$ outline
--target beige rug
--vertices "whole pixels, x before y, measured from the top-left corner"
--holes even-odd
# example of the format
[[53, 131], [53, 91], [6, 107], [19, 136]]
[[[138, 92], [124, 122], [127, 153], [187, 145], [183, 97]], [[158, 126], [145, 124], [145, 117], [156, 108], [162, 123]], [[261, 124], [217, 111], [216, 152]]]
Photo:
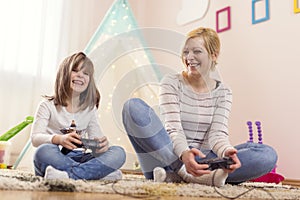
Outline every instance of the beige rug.
[[290, 200], [300, 200], [300, 189], [292, 186], [277, 184], [255, 183], [245, 183], [238, 185], [225, 185], [224, 187], [218, 188], [196, 184], [186, 183], [177, 184], [173, 183], [154, 183], [156, 182], [146, 180], [140, 175], [125, 174], [122, 180], [115, 182], [102, 181], [64, 180], [46, 180], [40, 177], [34, 176], [31, 172], [1, 169], [0, 172], [0, 190], [14, 190], [47, 191], [83, 192], [100, 193], [105, 193], [109, 194], [116, 193], [128, 196], [137, 197], [143, 197], [148, 198], [160, 196], [211, 197], [220, 197], [223, 195], [231, 199], [267, 199]]

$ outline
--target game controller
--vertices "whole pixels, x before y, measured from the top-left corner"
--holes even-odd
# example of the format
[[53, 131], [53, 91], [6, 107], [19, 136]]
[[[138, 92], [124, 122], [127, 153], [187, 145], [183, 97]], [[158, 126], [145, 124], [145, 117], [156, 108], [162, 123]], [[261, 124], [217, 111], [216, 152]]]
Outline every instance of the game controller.
[[99, 141], [95, 139], [81, 138], [82, 144], [82, 148], [87, 149], [93, 150], [92, 151], [92, 155], [95, 157], [99, 154], [97, 153], [96, 152], [97, 149], [101, 149], [102, 147], [101, 148], [100, 143]]
[[[89, 149], [92, 151], [92, 154], [95, 158], [98, 154], [96, 152], [97, 149], [101, 149], [101, 147], [99, 141], [95, 139], [82, 138], [80, 139], [82, 143], [82, 144], [73, 143], [76, 147], [85, 149], [85, 152], [88, 148]], [[66, 134], [71, 132], [75, 130], [74, 128], [70, 127], [68, 128], [64, 128], [60, 130], [63, 134]], [[61, 150], [62, 153], [66, 155], [67, 154], [73, 150], [68, 149], [64, 147]], [[77, 131], [76, 129], [76, 133], [80, 135], [80, 131]]]
[[[92, 151], [92, 155], [95, 157], [99, 154], [95, 152], [97, 151], [95, 150], [103, 148], [98, 144], [100, 144], [98, 140], [93, 139], [81, 138], [82, 145], [73, 143], [74, 144], [79, 148], [82, 148], [86, 151], [88, 149]], [[66, 155], [67, 154], [73, 150], [68, 149], [64, 147], [61, 150], [62, 153]]]
[[231, 158], [227, 157], [222, 157], [224, 158], [217, 158], [209, 159], [197, 160], [197, 163], [200, 164], [206, 164], [210, 166], [205, 170], [212, 170], [210, 171], [221, 168], [225, 169], [229, 169], [230, 165], [235, 164], [235, 163]]

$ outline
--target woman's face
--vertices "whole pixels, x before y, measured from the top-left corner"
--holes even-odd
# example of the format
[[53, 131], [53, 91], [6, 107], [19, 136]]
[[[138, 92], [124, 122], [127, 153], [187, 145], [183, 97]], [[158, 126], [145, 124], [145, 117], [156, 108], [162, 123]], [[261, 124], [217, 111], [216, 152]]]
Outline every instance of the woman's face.
[[207, 75], [212, 65], [212, 61], [204, 45], [204, 41], [203, 41], [202, 37], [194, 37], [196, 38], [192, 38], [188, 39], [183, 49], [182, 57], [187, 69], [189, 75], [199, 75], [203, 76]]
[[89, 84], [90, 78], [90, 76], [87, 71], [87, 68], [83, 67], [82, 68], [83, 61], [82, 64], [81, 62], [77, 68], [72, 70], [71, 75], [71, 81], [70, 86], [73, 91], [73, 95], [75, 94], [79, 94], [78, 95], [86, 90]]

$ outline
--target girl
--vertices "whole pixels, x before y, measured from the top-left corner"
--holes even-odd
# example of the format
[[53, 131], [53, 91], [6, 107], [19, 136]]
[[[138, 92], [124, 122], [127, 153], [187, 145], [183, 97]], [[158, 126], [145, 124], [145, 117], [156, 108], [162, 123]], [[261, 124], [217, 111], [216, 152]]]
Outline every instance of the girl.
[[[107, 179], [112, 180], [121, 179], [122, 174], [119, 168], [125, 163], [125, 151], [120, 146], [109, 146], [107, 138], [103, 135], [98, 122], [97, 111], [100, 99], [100, 95], [95, 83], [93, 76], [94, 72], [94, 67], [90, 59], [84, 53], [80, 52], [67, 57], [61, 64], [58, 71], [55, 84], [55, 92], [53, 96], [45, 96], [45, 100], [40, 103], [35, 114], [35, 120], [32, 126], [31, 139], [33, 146], [37, 147], [34, 157], [34, 166], [36, 175], [42, 176], [47, 179], [64, 178], [93, 180], [100, 179]], [[99, 147], [94, 154], [82, 151], [82, 149], [78, 149], [82, 143], [80, 138], [86, 136], [99, 142]], [[73, 129], [67, 129], [73, 120]], [[67, 151], [61, 151], [61, 147]]]

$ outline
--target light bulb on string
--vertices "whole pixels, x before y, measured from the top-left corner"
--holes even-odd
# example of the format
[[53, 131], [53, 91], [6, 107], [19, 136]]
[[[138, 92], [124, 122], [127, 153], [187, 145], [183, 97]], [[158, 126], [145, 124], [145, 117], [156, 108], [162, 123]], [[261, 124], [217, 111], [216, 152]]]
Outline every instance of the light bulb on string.
[[117, 22], [117, 20], [112, 20], [111, 23], [112, 26], [115, 26]]

